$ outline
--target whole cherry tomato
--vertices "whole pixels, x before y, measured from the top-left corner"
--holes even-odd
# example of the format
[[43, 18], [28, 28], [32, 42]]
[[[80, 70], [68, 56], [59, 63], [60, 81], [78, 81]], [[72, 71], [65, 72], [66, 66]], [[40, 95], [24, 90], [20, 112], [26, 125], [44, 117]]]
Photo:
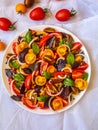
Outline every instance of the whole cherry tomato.
[[32, 10], [31, 11], [29, 15], [29, 17], [33, 20], [43, 20], [45, 17], [45, 13], [43, 8], [39, 7], [36, 8]]
[[76, 11], [72, 9], [71, 11], [67, 9], [62, 9], [58, 11], [57, 12], [55, 15], [56, 19], [63, 22], [64, 21], [66, 21], [70, 19], [72, 15], [73, 17], [76, 13]]
[[17, 12], [21, 14], [22, 14], [26, 13], [27, 9], [25, 5], [21, 3], [18, 3], [15, 8], [16, 12]]
[[14, 24], [16, 23], [12, 24], [12, 22], [10, 20], [4, 17], [1, 17], [0, 20], [0, 29], [6, 31], [10, 30], [11, 31], [15, 29]]

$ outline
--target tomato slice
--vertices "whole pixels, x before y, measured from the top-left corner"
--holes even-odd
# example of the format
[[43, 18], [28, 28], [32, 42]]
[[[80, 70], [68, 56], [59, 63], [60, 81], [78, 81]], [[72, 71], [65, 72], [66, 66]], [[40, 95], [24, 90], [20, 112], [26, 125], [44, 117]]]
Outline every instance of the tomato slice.
[[15, 94], [20, 95], [20, 90], [15, 86], [15, 82], [12, 83], [12, 88]]
[[54, 77], [58, 77], [60, 75], [61, 76], [70, 74], [67, 72], [61, 71], [63, 72], [56, 72], [54, 73]]
[[31, 85], [30, 87], [32, 80], [32, 74], [29, 74], [26, 78], [24, 83], [26, 88], [29, 89], [30, 89]]
[[88, 68], [88, 64], [86, 62], [82, 62], [82, 64], [77, 68], [79, 69], [86, 70]]
[[78, 49], [79, 51], [82, 46], [83, 45], [79, 42], [74, 42], [73, 44], [73, 48], [72, 46], [71, 50], [77, 50]]
[[37, 106], [37, 104], [34, 104], [30, 99], [23, 97], [22, 96], [22, 101], [24, 105], [25, 105], [29, 108], [31, 109], [35, 109]]
[[42, 74], [45, 70], [46, 72], [46, 70], [48, 66], [48, 62], [43, 61], [40, 66], [40, 74]]
[[18, 46], [18, 42], [13, 42], [13, 43], [12, 47], [14, 54], [18, 55], [19, 53]]
[[76, 69], [72, 71], [72, 79], [74, 80], [78, 78], [82, 78], [82, 76], [84, 72], [85, 71], [80, 69]]

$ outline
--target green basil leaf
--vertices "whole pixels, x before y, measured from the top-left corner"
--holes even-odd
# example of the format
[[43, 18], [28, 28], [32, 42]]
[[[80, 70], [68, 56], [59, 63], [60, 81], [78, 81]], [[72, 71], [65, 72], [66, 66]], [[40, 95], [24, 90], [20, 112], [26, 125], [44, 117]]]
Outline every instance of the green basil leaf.
[[30, 30], [29, 29], [24, 38], [25, 41], [29, 43], [32, 39], [32, 34]]
[[20, 63], [19, 65], [18, 61], [11, 61], [10, 63], [9, 61], [9, 65], [11, 68], [15, 68], [18, 69], [20, 67]]
[[65, 78], [63, 82], [64, 85], [67, 86], [74, 86], [74, 81], [73, 80], [69, 78]]
[[23, 81], [25, 80], [25, 78], [21, 73], [17, 73], [13, 75], [13, 77], [15, 81], [20, 81], [18, 82]]
[[66, 43], [65, 39], [63, 39], [59, 42], [59, 46], [63, 44], [67, 44]]
[[44, 75], [46, 79], [50, 79], [51, 75], [51, 74], [45, 71], [43, 73], [43, 77]]
[[86, 71], [82, 76], [83, 79], [86, 80], [88, 79], [88, 73]]
[[75, 61], [74, 54], [73, 53], [69, 53], [67, 56], [66, 61], [67, 59], [67, 63], [73, 65]]
[[49, 99], [49, 96], [45, 95], [37, 97], [37, 100], [40, 102], [44, 102]]
[[39, 46], [35, 43], [33, 45], [32, 43], [32, 48], [34, 53], [37, 54], [38, 54], [40, 50]]

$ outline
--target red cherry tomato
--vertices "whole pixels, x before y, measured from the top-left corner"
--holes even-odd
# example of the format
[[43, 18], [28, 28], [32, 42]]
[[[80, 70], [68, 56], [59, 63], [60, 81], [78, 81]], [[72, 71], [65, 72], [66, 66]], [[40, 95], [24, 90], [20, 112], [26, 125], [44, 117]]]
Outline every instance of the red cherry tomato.
[[30, 89], [31, 82], [32, 78], [32, 74], [30, 74], [26, 77], [25, 81], [24, 85], [25, 83], [25, 88]]
[[6, 31], [10, 30], [14, 30], [15, 28], [10, 20], [6, 18], [2, 17], [0, 19], [0, 29]]
[[44, 8], [38, 7], [32, 10], [31, 11], [29, 15], [29, 17], [33, 20], [43, 20], [45, 17], [45, 13], [43, 9]]
[[67, 9], [62, 9], [58, 11], [57, 12], [55, 15], [56, 19], [63, 22], [63, 21], [67, 21], [73, 16], [77, 13], [76, 12], [73, 8], [71, 11]]
[[70, 19], [71, 15], [70, 16], [70, 11], [67, 9], [62, 9], [58, 11], [55, 16], [57, 20], [62, 21], [66, 21]]
[[84, 75], [84, 70], [80, 69], [75, 69], [74, 71], [73, 69], [72, 76], [73, 81], [74, 80], [78, 78], [82, 78], [83, 73]]

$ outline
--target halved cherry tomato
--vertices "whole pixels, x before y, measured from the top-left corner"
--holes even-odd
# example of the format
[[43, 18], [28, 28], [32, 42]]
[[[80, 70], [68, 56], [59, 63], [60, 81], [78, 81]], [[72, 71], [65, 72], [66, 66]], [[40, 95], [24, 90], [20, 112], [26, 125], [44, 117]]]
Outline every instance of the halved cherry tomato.
[[25, 60], [27, 64], [33, 64], [36, 60], [36, 55], [32, 52], [30, 52], [25, 55]]
[[14, 54], [18, 55], [19, 53], [18, 46], [18, 42], [13, 42], [12, 46]]
[[16, 86], [14, 81], [12, 84], [12, 88], [15, 93], [15, 94], [20, 95], [20, 91]]
[[74, 69], [72, 72], [72, 79], [74, 80], [78, 78], [82, 78], [82, 76], [84, 72], [84, 70], [78, 69]]
[[30, 100], [30, 99], [23, 97], [22, 96], [22, 100], [23, 104], [27, 106], [28, 108], [33, 109], [37, 107], [37, 104], [34, 104], [33, 101]]
[[45, 71], [46, 71], [48, 66], [48, 62], [43, 61], [40, 66], [40, 74], [41, 74]]
[[54, 73], [54, 77], [58, 77], [60, 75], [61, 76], [69, 74], [68, 73], [63, 71], [61, 72], [56, 72]]
[[47, 68], [47, 72], [51, 74], [52, 74], [57, 71], [55, 67], [52, 65], [51, 65]]
[[58, 98], [54, 98], [56, 99], [53, 99], [52, 104], [52, 108], [55, 110], [59, 110], [63, 108], [63, 103], [62, 99]]
[[55, 98], [62, 100], [63, 102], [64, 107], [68, 105], [68, 99], [63, 99], [62, 97], [58, 96]]
[[88, 64], [86, 62], [82, 62], [82, 64], [77, 68], [79, 69], [86, 70], [88, 68]]
[[75, 80], [75, 87], [80, 88], [78, 89], [83, 90], [87, 88], [87, 81], [84, 80], [80, 78], [79, 78]]
[[18, 51], [20, 52], [24, 50], [24, 49], [28, 47], [28, 43], [24, 41], [22, 42], [18, 45]]
[[64, 45], [59, 45], [61, 46], [57, 47], [57, 54], [61, 57], [65, 55], [66, 55], [67, 51], [67, 47]]
[[44, 107], [44, 102], [38, 102], [38, 107], [41, 109], [45, 108]]
[[79, 42], [74, 42], [72, 47], [71, 50], [78, 50], [76, 49], [80, 50], [80, 49], [82, 46], [83, 45]]
[[32, 74], [29, 74], [26, 78], [24, 84], [25, 84], [25, 88], [30, 89], [32, 80]]
[[41, 86], [45, 85], [46, 81], [46, 78], [42, 76], [38, 75], [35, 79], [35, 81], [36, 85]]
[[50, 49], [45, 49], [43, 53], [42, 57], [46, 56], [50, 56], [50, 57], [54, 58], [54, 54], [52, 50]]

